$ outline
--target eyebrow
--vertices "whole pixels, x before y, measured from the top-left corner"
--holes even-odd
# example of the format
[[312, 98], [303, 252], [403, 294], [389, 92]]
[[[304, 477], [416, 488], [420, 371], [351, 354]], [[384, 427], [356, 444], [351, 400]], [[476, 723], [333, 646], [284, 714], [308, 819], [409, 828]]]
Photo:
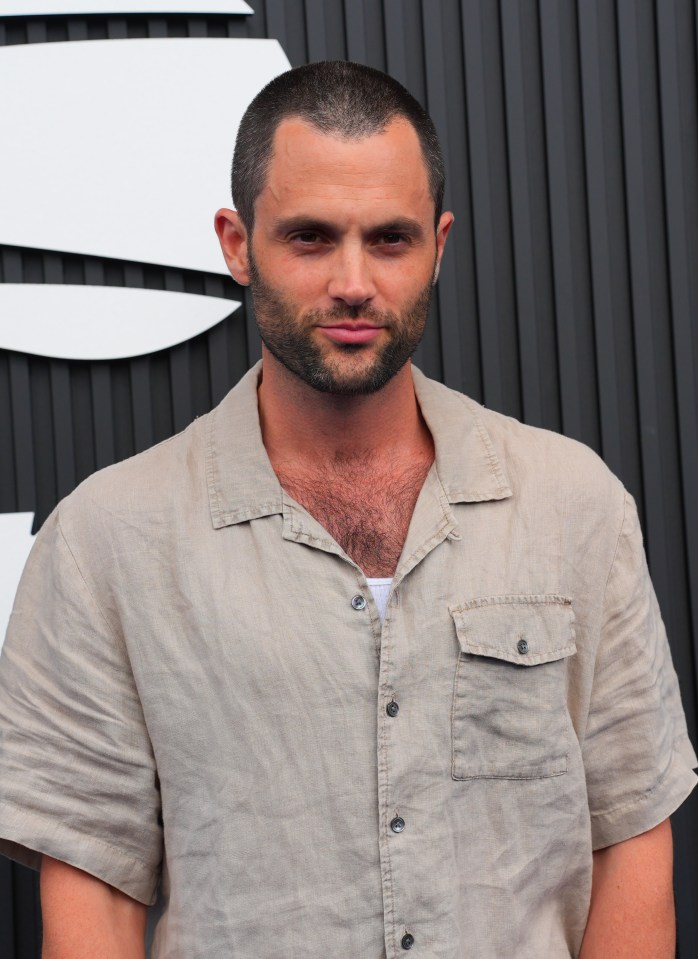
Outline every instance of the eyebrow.
[[[333, 237], [338, 233], [337, 224], [314, 217], [304, 216], [277, 219], [273, 224], [273, 232], [280, 236], [292, 232], [319, 232]], [[370, 234], [401, 233], [408, 234], [419, 240], [424, 234], [423, 226], [417, 220], [407, 217], [398, 217], [371, 226], [366, 232]]]

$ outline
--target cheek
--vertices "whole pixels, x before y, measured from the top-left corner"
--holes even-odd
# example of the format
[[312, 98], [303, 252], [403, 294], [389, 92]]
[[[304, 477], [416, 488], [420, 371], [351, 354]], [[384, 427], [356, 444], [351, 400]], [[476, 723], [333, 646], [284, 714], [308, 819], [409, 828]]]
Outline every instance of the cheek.
[[380, 288], [383, 297], [387, 303], [399, 309], [403, 309], [416, 301], [424, 292], [425, 288], [431, 287], [433, 280], [433, 268], [431, 264], [427, 267], [416, 267], [412, 269], [398, 272], [385, 279]]
[[274, 290], [275, 294], [290, 304], [303, 308], [322, 291], [323, 284], [317, 270], [305, 262], [301, 263], [297, 258], [285, 256], [276, 256], [267, 254], [255, 257], [258, 270], [261, 278], [269, 288]]
[[314, 262], [309, 258], [288, 258], [282, 263], [278, 265], [276, 275], [280, 284], [286, 292], [287, 296], [300, 305], [315, 305], [316, 301], [326, 296], [329, 283], [328, 271], [321, 262]]

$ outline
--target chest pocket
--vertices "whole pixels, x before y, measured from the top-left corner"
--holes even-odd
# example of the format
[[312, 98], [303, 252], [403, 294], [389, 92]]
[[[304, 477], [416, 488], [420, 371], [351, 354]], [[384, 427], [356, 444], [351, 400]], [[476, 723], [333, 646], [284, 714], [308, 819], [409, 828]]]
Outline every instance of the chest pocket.
[[452, 713], [452, 777], [457, 780], [480, 778], [530, 779], [561, 775], [567, 771], [568, 744], [571, 724], [567, 710], [567, 658], [575, 653], [573, 608], [568, 598], [554, 595], [492, 597], [450, 607], [459, 643], [459, 654], [454, 685]]

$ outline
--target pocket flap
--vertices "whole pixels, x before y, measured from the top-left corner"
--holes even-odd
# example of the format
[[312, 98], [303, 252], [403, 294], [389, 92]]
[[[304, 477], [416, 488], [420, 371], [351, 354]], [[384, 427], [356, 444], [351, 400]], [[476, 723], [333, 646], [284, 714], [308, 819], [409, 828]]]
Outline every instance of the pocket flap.
[[576, 652], [574, 637], [574, 615], [571, 599], [558, 595], [547, 594], [543, 595], [514, 595], [476, 599], [450, 608], [462, 652], [504, 660], [517, 665], [535, 665], [560, 659]]

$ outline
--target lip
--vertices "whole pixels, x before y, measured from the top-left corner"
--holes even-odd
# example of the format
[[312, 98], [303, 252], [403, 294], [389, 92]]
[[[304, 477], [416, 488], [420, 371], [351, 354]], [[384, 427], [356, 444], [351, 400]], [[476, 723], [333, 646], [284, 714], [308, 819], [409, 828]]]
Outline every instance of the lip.
[[376, 338], [382, 331], [383, 327], [364, 322], [352, 323], [345, 322], [319, 327], [327, 336], [335, 342], [353, 344], [361, 344], [370, 342]]

